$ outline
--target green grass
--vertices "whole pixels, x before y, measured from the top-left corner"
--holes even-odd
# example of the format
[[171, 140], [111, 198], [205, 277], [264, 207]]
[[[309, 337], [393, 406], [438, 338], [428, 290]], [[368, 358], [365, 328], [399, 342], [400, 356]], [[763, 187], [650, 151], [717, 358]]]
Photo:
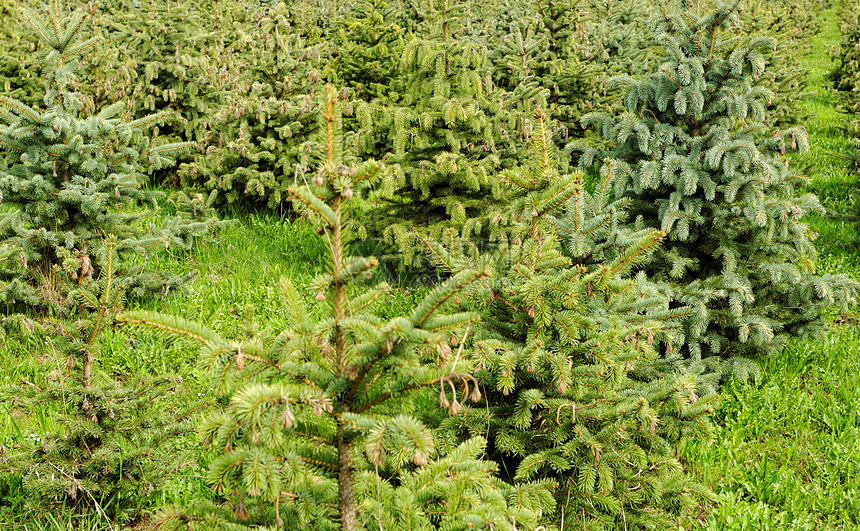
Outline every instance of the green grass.
[[[277, 285], [280, 276], [287, 276], [300, 284], [319, 272], [325, 243], [306, 224], [259, 215], [245, 215], [241, 221], [230, 226], [218, 237], [202, 242], [191, 253], [161, 254], [155, 260], [160, 269], [182, 272], [198, 271], [198, 276], [180, 291], [135, 301], [135, 307], [177, 314], [203, 322], [228, 337], [243, 333], [251, 321], [275, 329], [284, 320], [278, 302]], [[207, 376], [196, 368], [197, 348], [184, 342], [166, 340], [147, 330], [116, 329], [103, 334], [99, 341], [98, 369], [108, 378], [133, 378], [140, 375], [160, 375], [177, 374], [183, 377], [182, 390], [174, 397], [164, 397], [163, 407], [182, 409], [182, 394], [211, 395]], [[11, 325], [7, 322], [7, 331], [0, 336], [4, 348], [0, 349], [0, 386], [29, 385], [45, 387], [55, 370], [65, 367], [66, 360], [53, 351], [50, 337], [37, 329], [30, 333], [25, 325]], [[49, 507], [39, 514], [22, 514], [21, 503], [30, 494], [19, 484], [14, 475], [0, 475], [0, 528], [29, 530], [70, 529], [100, 530], [113, 528], [112, 524], [94, 514], [78, 514], [72, 509], [57, 510]], [[169, 480], [139, 500], [137, 507], [132, 506], [125, 521], [133, 521], [155, 506], [171, 503], [181, 503], [212, 494], [202, 481], [203, 474], [196, 466], [197, 461], [206, 461], [206, 450], [198, 445], [196, 434], [189, 434], [172, 445], [183, 449], [170, 459], [183, 460], [190, 465], [177, 468]], [[0, 409], [0, 442], [10, 452], [29, 452], [37, 448], [41, 437], [59, 435], [64, 429], [52, 419], [60, 404], [40, 403], [30, 410], [8, 401]], [[111, 500], [101, 500], [106, 506]]]
[[717, 436], [714, 442], [688, 441], [681, 446], [681, 453], [690, 469], [719, 495], [719, 507], [694, 526], [701, 529], [854, 529], [860, 526], [860, 416], [860, 331], [855, 326], [835, 329], [825, 341], [798, 341], [764, 363], [763, 372], [766, 376], [758, 385], [729, 384], [722, 390], [720, 407], [716, 414]]

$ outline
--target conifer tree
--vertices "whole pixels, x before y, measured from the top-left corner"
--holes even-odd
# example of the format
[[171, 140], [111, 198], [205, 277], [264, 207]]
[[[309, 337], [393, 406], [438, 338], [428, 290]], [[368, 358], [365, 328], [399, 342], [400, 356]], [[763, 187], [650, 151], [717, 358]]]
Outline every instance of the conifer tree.
[[[490, 46], [491, 52], [490, 58], [494, 65], [493, 78], [498, 85], [509, 91], [530, 96], [528, 100], [535, 108], [544, 108], [558, 121], [561, 128], [559, 138], [567, 138], [573, 123], [577, 130], [578, 125], [573, 117], [581, 115], [590, 98], [592, 81], [596, 79], [598, 72], [594, 65], [584, 61], [577, 49], [586, 39], [582, 20], [584, 11], [577, 1], [540, 2], [534, 9], [521, 9], [520, 16], [509, 21], [507, 27], [499, 28], [498, 44]], [[511, 15], [517, 17], [517, 10]]]
[[394, 81], [398, 79], [397, 72], [405, 43], [404, 38], [405, 31], [402, 22], [403, 14], [398, 5], [381, 0], [359, 0], [339, 19], [338, 30], [332, 37], [334, 48], [333, 55], [326, 69], [327, 76], [330, 82], [350, 88], [357, 98], [370, 103], [377, 99], [392, 99], [397, 97], [391, 93], [400, 89]]
[[32, 328], [43, 327], [46, 343], [58, 356], [67, 356], [65, 370], [54, 370], [42, 386], [33, 383], [1, 390], [4, 400], [30, 410], [52, 411], [44, 403], [63, 402], [55, 418], [58, 431], [42, 434], [39, 441], [16, 441], [7, 462], [39, 501], [95, 510], [99, 517], [115, 521], [130, 508], [136, 509], [142, 492], [149, 490], [174, 466], [151, 459], [152, 450], [187, 429], [183, 415], [165, 408], [158, 398], [181, 387], [181, 378], [147, 379], [118, 383], [97, 370], [100, 335], [111, 328], [128, 295], [158, 280], [158, 272], [146, 267], [145, 255], [151, 247], [175, 245], [186, 246], [216, 223], [212, 217], [211, 198], [179, 196], [177, 217], [168, 218], [161, 227], [144, 228], [151, 195], [140, 190], [138, 170], [141, 151], [156, 165], [167, 162], [167, 153], [187, 146], [138, 144], [133, 132], [160, 118], [155, 116], [125, 124], [116, 117], [122, 105], [112, 105], [93, 116], [81, 118], [81, 95], [76, 86], [77, 57], [93, 47], [97, 40], [84, 38], [85, 18], [80, 12], [66, 18], [55, 1], [45, 19], [30, 11], [21, 12], [43, 46], [43, 75], [46, 91], [44, 112], [9, 97], [0, 97], [0, 113], [7, 123], [0, 128], [0, 144], [12, 153], [13, 163], [0, 174], [0, 287], [7, 312], [19, 310], [41, 316], [49, 304], [57, 317], [73, 316], [71, 322], [46, 319], [43, 325], [23, 316], [17, 317]]
[[807, 181], [789, 167], [786, 150], [807, 150], [807, 134], [801, 127], [775, 134], [766, 127], [766, 106], [773, 93], [767, 86], [767, 54], [774, 40], [763, 36], [740, 40], [731, 32], [737, 23], [739, 1], [707, 11], [688, 3], [681, 9], [665, 9], [653, 20], [655, 39], [663, 53], [658, 68], [640, 80], [622, 76], [614, 82], [627, 88], [623, 99], [627, 111], [614, 117], [599, 113], [583, 117], [583, 123], [614, 144], [610, 149], [588, 148], [581, 144], [571, 146], [581, 151], [580, 168], [599, 171], [613, 183], [617, 196], [631, 198], [630, 215], [667, 234], [665, 245], [645, 270], [665, 285], [675, 304], [688, 304], [697, 310], [686, 322], [685, 339], [688, 354], [694, 358], [717, 355], [734, 359], [730, 366], [741, 378], [755, 368], [743, 359], [771, 350], [787, 337], [824, 329], [823, 308], [834, 303], [845, 304], [855, 299], [857, 284], [844, 275], [816, 275], [814, 235], [801, 218], [808, 212], [822, 211], [814, 194], [797, 195], [796, 189]]
[[[190, 430], [190, 419], [187, 411], [196, 409], [200, 401], [185, 391], [181, 377], [131, 378], [124, 382], [116, 381], [98, 371], [97, 357], [101, 335], [113, 326], [115, 316], [122, 308], [133, 277], [120, 274], [117, 241], [113, 238], [105, 241], [94, 253], [103, 267], [98, 277], [84, 276], [78, 284], [69, 287], [69, 297], [77, 307], [75, 322], [30, 322], [27, 333], [45, 335], [45, 343], [60, 358], [67, 356], [65, 367], [52, 370], [44, 383], [25, 381], [21, 384], [0, 389], [0, 396], [11, 407], [32, 411], [51, 411], [45, 404], [62, 403], [46, 426], [57, 426], [55, 430], [12, 441], [3, 458], [5, 471], [19, 474], [30, 495], [23, 505], [37, 513], [46, 507], [63, 506], [90, 511], [99, 519], [122, 523], [124, 517], [134, 516], [140, 505], [140, 499], [157, 487], [166, 475], [182, 465], [182, 461], [167, 462], [153, 458], [153, 451]], [[164, 407], [178, 391], [183, 399], [185, 410]]]
[[762, 0], [747, 0], [740, 14], [740, 24], [736, 31], [741, 35], [767, 35], [774, 38], [774, 48], [770, 55], [768, 68], [766, 74], [773, 96], [767, 103], [767, 124], [771, 127], [785, 127], [801, 125], [808, 117], [799, 103], [813, 94], [809, 83], [809, 71], [803, 65], [802, 59], [809, 49], [812, 39], [818, 32], [821, 26], [820, 18], [822, 3], [814, 0], [791, 0], [775, 3]]
[[840, 27], [841, 39], [837, 65], [829, 75], [836, 89], [849, 100], [845, 110], [851, 113], [855, 113], [859, 107], [853, 94], [858, 83], [858, 75], [860, 75], [860, 49], [857, 45], [860, 40], [860, 5], [855, 2], [845, 2], [839, 15], [842, 22]]
[[[31, 106], [36, 105], [41, 102], [44, 96], [37, 66], [32, 59], [34, 54], [36, 45], [26, 35], [21, 29], [20, 19], [14, 0], [1, 0], [0, 5], [0, 19], [10, 22], [3, 24], [0, 28], [0, 88], [0, 94], [4, 94], [17, 99]], [[4, 150], [0, 150], [0, 171], [6, 168], [10, 154]]]
[[[222, 98], [235, 77], [226, 72], [233, 69], [228, 61], [233, 58], [227, 53], [235, 38], [234, 26], [244, 23], [246, 9], [233, 2], [202, 2], [195, 0], [176, 2], [128, 2], [124, 0], [113, 0], [99, 5], [91, 5], [91, 17], [100, 37], [98, 48], [86, 58], [81, 76], [94, 109], [116, 101], [125, 101], [124, 117], [131, 120], [140, 119], [152, 113], [159, 113], [163, 116], [157, 129], [164, 143], [195, 142], [200, 152], [206, 148], [214, 134], [212, 118], [222, 104]], [[154, 169], [152, 177], [157, 181], [176, 185], [175, 167]], [[182, 163], [191, 159], [192, 149], [178, 157]]]
[[[860, 101], [856, 87], [860, 86], [860, 5], [856, 2], [845, 2], [840, 13], [841, 22], [840, 31], [842, 35], [838, 59], [838, 64], [830, 74], [833, 85], [840, 93], [841, 105], [841, 110], [851, 116], [855, 116], [860, 106]], [[849, 169], [855, 176], [860, 175], [860, 138], [854, 137], [853, 145], [848, 152], [840, 155], [848, 162]], [[855, 179], [853, 186], [853, 194], [855, 202], [849, 215], [856, 222], [855, 226], [860, 234], [860, 179]], [[860, 128], [860, 122], [856, 119], [849, 119], [848, 129], [854, 136]]]
[[404, 49], [400, 66], [402, 91], [390, 98], [356, 108], [362, 125], [360, 150], [374, 149], [376, 145], [390, 146], [392, 153], [386, 161], [389, 168], [383, 181], [380, 205], [371, 209], [363, 220], [373, 234], [394, 243], [409, 263], [414, 255], [413, 231], [436, 237], [451, 229], [475, 240], [494, 240], [500, 233], [496, 208], [501, 197], [501, 188], [495, 176], [500, 169], [512, 165], [522, 147], [523, 116], [516, 112], [518, 97], [497, 88], [493, 83], [485, 45], [466, 31], [469, 14], [467, 3], [461, 0], [428, 0], [419, 6], [422, 16], [413, 36]]
[[[224, 451], [209, 467], [208, 480], [217, 490], [230, 496], [236, 523], [247, 525], [273, 525], [295, 529], [392, 529], [399, 525], [414, 528], [481, 528], [512, 529], [537, 525], [535, 512], [509, 504], [506, 496], [530, 498], [528, 492], [514, 492], [492, 480], [493, 463], [478, 460], [485, 443], [480, 437], [469, 438], [446, 456], [436, 454], [434, 435], [409, 413], [411, 392], [427, 386], [439, 386], [441, 401], [455, 414], [467, 400], [481, 397], [461, 345], [477, 315], [468, 312], [448, 313], [443, 308], [466, 287], [487, 274], [480, 269], [464, 271], [432, 290], [415, 308], [411, 315], [382, 320], [367, 310], [386, 295], [386, 284], [363, 289], [359, 281], [371, 272], [377, 260], [347, 256], [344, 222], [348, 202], [379, 173], [380, 166], [371, 160], [354, 167], [344, 165], [340, 99], [333, 86], [325, 86], [322, 129], [323, 159], [311, 182], [288, 188], [293, 199], [317, 218], [330, 249], [329, 270], [310, 282], [318, 302], [326, 302], [322, 319], [313, 321], [298, 291], [287, 279], [280, 282], [283, 301], [289, 311], [289, 328], [276, 335], [229, 342], [207, 327], [175, 317], [135, 311], [122, 317], [125, 322], [147, 324], [202, 342], [204, 363], [225, 390], [233, 379], [238, 384], [227, 409], [208, 418], [201, 427], [201, 437]], [[161, 520], [185, 525], [181, 512], [165, 511]], [[207, 529], [217, 525], [224, 511], [216, 511], [206, 519]], [[246, 497], [262, 503], [245, 503]]]
[[[45, 110], [39, 110], [15, 99], [0, 95], [0, 147], [10, 153], [12, 161], [0, 174], [0, 254], [5, 259], [0, 274], [0, 296], [7, 304], [52, 305], [60, 312], [66, 307], [67, 284], [77, 284], [100, 273], [101, 263], [95, 251], [108, 236], [117, 238], [117, 251], [123, 256], [133, 249], [137, 258], [150, 250], [184, 242], [184, 237], [210, 229], [217, 221], [197, 219], [185, 224], [179, 219], [172, 219], [162, 227], [145, 227], [142, 220], [153, 212], [152, 203], [157, 194], [141, 189], [140, 165], [143, 160], [156, 167], [170, 163], [169, 154], [188, 149], [188, 144], [161, 144], [138, 135], [160, 119], [162, 115], [153, 115], [129, 122], [117, 118], [123, 107], [122, 103], [113, 104], [88, 117], [81, 116], [82, 96], [76, 85], [77, 59], [95, 45], [97, 38], [83, 38], [86, 18], [79, 12], [67, 21], [55, 1], [46, 21], [30, 10], [22, 12], [43, 48], [43, 80], [45, 84]], [[143, 280], [143, 269], [132, 275], [129, 270], [136, 261], [132, 260], [117, 266], [121, 273]]]
[[312, 31], [303, 29], [308, 23], [300, 11], [301, 5], [288, 5], [280, 1], [275, 7], [263, 6], [254, 12], [253, 18], [236, 37], [231, 49], [223, 51], [231, 58], [226, 62], [231, 65], [227, 73], [232, 79], [219, 109], [206, 117], [214, 134], [204, 152], [197, 155], [193, 164], [183, 165], [180, 172], [185, 187], [217, 189], [227, 201], [233, 203], [262, 204], [270, 208], [284, 208], [287, 198], [286, 189], [297, 181], [298, 175], [309, 168], [311, 157], [320, 150], [313, 142], [320, 112], [317, 96], [323, 87], [322, 68], [331, 53], [325, 43], [317, 43]]
[[20, 19], [14, 0], [1, 0], [0, 5], [0, 18], [5, 21], [0, 30], [0, 80], [0, 93], [16, 98], [31, 106], [40, 103], [44, 95], [41, 89], [41, 82], [37, 65], [32, 60], [36, 45], [21, 30]]
[[648, 64], [648, 52], [641, 21], [647, 17], [647, 5], [638, 1], [624, 1], [543, 0], [533, 3], [527, 3], [521, 14], [513, 7], [509, 27], [499, 28], [498, 44], [490, 45], [496, 83], [508, 90], [536, 95], [535, 88], [548, 90], [547, 105], [537, 104], [560, 124], [559, 134], [555, 135], [556, 142], [564, 142], [571, 138], [581, 137], [580, 117], [587, 112], [611, 109], [616, 99], [606, 84], [610, 76], [622, 73], [636, 74], [644, 71]]
[[[511, 186], [511, 215], [516, 217], [510, 248], [484, 257], [496, 271], [475, 301], [483, 317], [475, 336], [480, 359], [476, 375], [484, 393], [483, 402], [466, 408], [462, 414], [441, 424], [457, 434], [488, 433], [492, 446], [491, 456], [506, 464], [507, 480], [523, 485], [551, 481], [555, 486], [556, 509], [551, 520], [566, 528], [595, 529], [670, 527], [673, 518], [709, 496], [705, 488], [685, 474], [672, 449], [682, 437], [710, 437], [709, 415], [716, 399], [712, 384], [685, 370], [676, 358], [657, 358], [656, 346], [677, 343], [679, 319], [688, 309], [672, 309], [660, 290], [634, 269], [648, 260], [665, 235], [656, 229], [633, 230], [623, 224], [625, 200], [610, 202], [605, 180], [593, 194], [583, 190], [581, 173], [562, 174], [541, 111], [537, 114], [529, 164], [504, 173]], [[437, 261], [454, 270], [462, 267], [462, 253], [456, 253], [457, 245], [427, 244]]]

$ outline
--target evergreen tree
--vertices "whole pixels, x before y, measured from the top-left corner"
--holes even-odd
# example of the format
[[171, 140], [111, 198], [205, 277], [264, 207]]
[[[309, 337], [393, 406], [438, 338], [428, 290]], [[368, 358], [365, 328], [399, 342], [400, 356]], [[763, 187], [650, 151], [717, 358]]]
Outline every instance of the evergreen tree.
[[[0, 61], [0, 94], [6, 94], [10, 97], [15, 98], [31, 106], [39, 104], [42, 100], [44, 95], [41, 89], [41, 82], [37, 66], [32, 60], [36, 45], [21, 30], [20, 18], [14, 0], [1, 0], [0, 5], [0, 18], [5, 21], [10, 21], [0, 27]], [[0, 149], [0, 172], [7, 166], [8, 153]]]
[[[581, 173], [562, 174], [540, 110], [532, 138], [533, 152], [528, 164], [504, 174], [511, 185], [511, 215], [517, 218], [510, 248], [484, 257], [495, 271], [487, 286], [472, 299], [484, 317], [475, 334], [480, 360], [475, 375], [485, 393], [483, 401], [441, 424], [460, 436], [486, 432], [493, 446], [490, 455], [506, 465], [507, 479], [523, 486], [548, 481], [555, 485], [557, 507], [552, 516], [560, 526], [588, 529], [671, 527], [673, 518], [709, 496], [706, 489], [684, 473], [673, 448], [682, 437], [711, 436], [709, 419], [716, 397], [711, 383], [684, 369], [676, 358], [657, 358], [658, 344], [677, 345], [679, 320], [687, 308], [670, 309], [668, 299], [635, 268], [648, 260], [665, 236], [658, 229], [633, 230], [623, 225], [625, 200], [610, 202], [605, 180], [593, 194], [583, 190]], [[427, 242], [437, 261], [456, 271], [463, 263], [454, 246]]]
[[664, 10], [654, 19], [654, 33], [663, 55], [656, 70], [640, 80], [622, 76], [615, 81], [626, 88], [624, 103], [628, 111], [616, 116], [588, 115], [582, 121], [614, 145], [609, 150], [572, 145], [583, 152], [579, 162], [583, 170], [598, 170], [614, 184], [616, 195], [631, 198], [630, 215], [667, 233], [666, 244], [645, 270], [662, 282], [676, 304], [688, 304], [697, 310], [686, 322], [685, 339], [688, 354], [695, 359], [716, 354], [732, 359], [731, 368], [742, 377], [755, 368], [743, 359], [771, 350], [788, 336], [824, 330], [823, 308], [835, 303], [845, 304], [854, 300], [857, 284], [844, 275], [815, 275], [813, 234], [801, 218], [808, 212], [822, 211], [815, 195], [798, 195], [795, 190], [808, 181], [791, 169], [784, 154], [788, 149], [807, 150], [806, 132], [801, 127], [774, 134], [766, 126], [766, 104], [774, 95], [767, 85], [766, 54], [773, 46], [773, 40], [764, 36], [740, 40], [731, 31], [737, 25], [739, 2], [704, 11], [695, 6]]
[[0, 93], [6, 94], [10, 97], [15, 98], [31, 106], [40, 103], [44, 95], [41, 89], [41, 82], [37, 65], [31, 60], [37, 45], [21, 31], [20, 19], [16, 3], [11, 0], [1, 0], [0, 5], [0, 18], [6, 22], [0, 29], [0, 40], [3, 44], [0, 50]]
[[[196, 0], [177, 2], [131, 2], [116, 0], [92, 8], [93, 23], [101, 37], [96, 51], [88, 56], [82, 70], [82, 81], [88, 92], [86, 104], [98, 109], [114, 101], [125, 101], [124, 117], [135, 121], [155, 112], [162, 115], [158, 130], [163, 143], [194, 142], [202, 153], [214, 135], [212, 118], [222, 104], [223, 95], [228, 89], [234, 76], [228, 74], [230, 54], [226, 53], [234, 43], [234, 27], [242, 23], [246, 9], [233, 2], [200, 2]], [[158, 181], [176, 185], [175, 167], [155, 169], [153, 177]], [[192, 149], [178, 157], [182, 163], [191, 159]]]
[[6, 304], [51, 305], [61, 312], [66, 305], [67, 287], [99, 275], [102, 266], [96, 251], [108, 236], [116, 237], [118, 253], [127, 257], [133, 249], [133, 258], [116, 267], [121, 273], [145, 283], [144, 255], [156, 248], [185, 243], [184, 238], [192, 233], [203, 233], [217, 222], [213, 219], [170, 220], [162, 227], [145, 227], [142, 220], [153, 212], [151, 207], [156, 194], [141, 189], [140, 163], [144, 160], [157, 167], [170, 163], [169, 154], [188, 149], [188, 144], [160, 144], [155, 139], [151, 142], [137, 134], [162, 118], [155, 114], [127, 123], [117, 118], [123, 103], [113, 104], [88, 117], [81, 116], [82, 97], [76, 85], [77, 58], [92, 48], [98, 40], [82, 38], [85, 17], [80, 12], [67, 21], [62, 17], [59, 4], [55, 2], [45, 21], [31, 11], [22, 12], [43, 47], [43, 78], [45, 85], [45, 110], [38, 110], [16, 99], [0, 95], [0, 146], [11, 154], [12, 161], [0, 174], [0, 255], [5, 259], [0, 271], [0, 296]]
[[[446, 313], [443, 308], [468, 285], [487, 275], [481, 270], [464, 271], [432, 290], [409, 315], [383, 320], [367, 311], [389, 288], [383, 284], [356, 292], [377, 263], [375, 259], [347, 256], [344, 220], [346, 205], [381, 169], [373, 160], [354, 168], [344, 165], [340, 99], [333, 86], [325, 87], [322, 130], [323, 160], [311, 182], [289, 188], [290, 196], [318, 219], [330, 248], [329, 271], [310, 282], [318, 301], [327, 303], [321, 320], [313, 321], [296, 288], [285, 279], [280, 286], [290, 317], [287, 329], [277, 335], [230, 342], [205, 327], [176, 317], [133, 311], [122, 318], [125, 322], [147, 324], [197, 340], [204, 345], [204, 362], [225, 390], [235, 377], [239, 386], [226, 409], [208, 418], [201, 427], [201, 436], [224, 451], [209, 467], [208, 480], [220, 492], [230, 493], [235, 518], [226, 518], [247, 525], [287, 525], [289, 529], [390, 529], [398, 525], [423, 529], [437, 525], [442, 528], [491, 527], [505, 530], [537, 525], [535, 512], [508, 504], [508, 488], [493, 481], [494, 464], [476, 459], [483, 452], [484, 440], [474, 437], [436, 460], [434, 435], [409, 413], [413, 391], [428, 386], [440, 386], [442, 400], [453, 414], [469, 399], [479, 400], [480, 392], [461, 351], [465, 332], [478, 316], [472, 313]], [[166, 511], [161, 520], [184, 524], [182, 513]], [[214, 527], [224, 511], [216, 511], [206, 518], [206, 529]], [[382, 500], [383, 494], [397, 493], [398, 498]], [[511, 494], [511, 498], [530, 496], [525, 492]], [[262, 503], [245, 504], [246, 496]]]
[[219, 190], [229, 203], [262, 204], [270, 208], [284, 208], [287, 188], [297, 182], [298, 176], [309, 169], [311, 159], [320, 148], [313, 143], [320, 111], [317, 96], [323, 86], [322, 69], [331, 52], [325, 44], [316, 43], [312, 30], [302, 29], [309, 24], [303, 17], [300, 5], [291, 6], [281, 2], [273, 7], [263, 6], [254, 12], [253, 23], [239, 32], [233, 45], [223, 52], [229, 55], [227, 76], [231, 76], [230, 86], [219, 109], [206, 117], [213, 134], [208, 147], [196, 157], [192, 164], [183, 165], [180, 173], [184, 186]]
[[579, 129], [572, 116], [580, 116], [591, 95], [592, 81], [596, 79], [598, 72], [594, 65], [586, 62], [578, 52], [578, 48], [585, 40], [584, 26], [581, 21], [584, 15], [579, 2], [574, 1], [550, 2], [541, 3], [534, 9], [524, 9], [520, 16], [508, 22], [508, 27], [500, 28], [498, 42], [490, 45], [494, 82], [509, 91], [525, 95], [534, 108], [523, 111], [532, 111], [538, 107], [548, 109], [551, 116], [557, 120], [562, 131], [558, 138], [567, 138], [572, 123]]
[[837, 66], [833, 70], [830, 75], [836, 89], [842, 94], [848, 97], [851, 106], [845, 107], [846, 111], [853, 113], [860, 109], [853, 94], [858, 83], [858, 75], [860, 75], [860, 49], [856, 46], [860, 39], [860, 5], [855, 2], [845, 2], [840, 13], [842, 23], [840, 28], [841, 40]]
[[616, 99], [607, 86], [608, 77], [619, 73], [637, 74], [645, 71], [648, 64], [647, 45], [641, 22], [647, 16], [647, 6], [640, 1], [558, 0], [542, 0], [535, 3], [528, 3], [521, 14], [512, 6], [513, 18], [509, 19], [508, 27], [499, 28], [498, 44], [491, 44], [491, 59], [495, 65], [494, 78], [498, 84], [508, 90], [533, 95], [538, 87], [547, 91], [547, 105], [537, 104], [561, 125], [557, 140], [563, 142], [583, 135], [578, 119], [586, 112], [611, 109]]
[[358, 0], [339, 20], [339, 29], [332, 37], [334, 48], [333, 55], [325, 70], [329, 81], [350, 88], [357, 98], [370, 103], [377, 99], [392, 100], [397, 98], [396, 92], [399, 88], [394, 81], [398, 79], [398, 69], [404, 46], [403, 14], [398, 5], [381, 0]]
[[[845, 2], [840, 13], [841, 22], [840, 31], [842, 36], [838, 58], [838, 64], [830, 74], [834, 87], [839, 91], [841, 100], [840, 107], [850, 117], [855, 116], [860, 107], [860, 101], [856, 87], [860, 86], [860, 5], [856, 2]], [[853, 145], [848, 152], [840, 155], [848, 162], [849, 169], [855, 176], [860, 175], [860, 138], [855, 137], [852, 141]], [[849, 216], [856, 222], [855, 226], [860, 233], [860, 178], [853, 183], [853, 194], [855, 202]], [[860, 128], [860, 122], [855, 118], [850, 118], [847, 127], [853, 137]]]
[[496, 208], [501, 198], [501, 187], [495, 176], [499, 170], [514, 163], [522, 146], [523, 116], [516, 111], [518, 98], [496, 87], [492, 81], [486, 46], [468, 34], [469, 13], [465, 2], [460, 0], [428, 0], [420, 9], [422, 17], [413, 37], [405, 47], [400, 65], [403, 89], [390, 100], [382, 100], [356, 108], [362, 127], [359, 148], [366, 151], [380, 145], [394, 149], [386, 161], [389, 168], [385, 175], [379, 204], [368, 211], [363, 221], [373, 234], [395, 243], [408, 263], [414, 255], [413, 232], [437, 238], [450, 229], [478, 241], [494, 240], [501, 234]]
[[42, 386], [33, 383], [1, 390], [4, 399], [25, 409], [52, 412], [51, 402], [63, 402], [54, 419], [58, 429], [33, 441], [16, 440], [6, 464], [21, 477], [32, 497], [26, 505], [62, 505], [95, 510], [99, 517], [115, 521], [139, 508], [139, 498], [176, 466], [152, 459], [151, 451], [187, 430], [183, 413], [165, 408], [160, 396], [181, 389], [181, 377], [118, 383], [96, 369], [101, 335], [113, 326], [116, 313], [122, 309], [126, 296], [154, 282], [164, 285], [157, 272], [146, 266], [146, 255], [151, 248], [177, 245], [187, 248], [194, 238], [215, 226], [210, 198], [180, 195], [177, 216], [167, 219], [161, 227], [143, 227], [152, 195], [140, 190], [138, 170], [141, 151], [155, 165], [169, 162], [165, 155], [186, 145], [154, 145], [137, 141], [133, 132], [160, 118], [153, 116], [125, 124], [116, 117], [122, 105], [112, 105], [93, 116], [81, 118], [82, 97], [76, 86], [77, 57], [93, 47], [97, 40], [84, 38], [85, 17], [79, 12], [67, 19], [56, 1], [44, 19], [31, 11], [21, 12], [43, 47], [46, 110], [39, 111], [15, 99], [0, 96], [0, 114], [8, 124], [0, 127], [0, 144], [12, 153], [13, 163], [0, 174], [0, 288], [8, 312], [21, 309], [40, 316], [48, 305], [55, 315], [73, 317], [69, 322], [46, 319], [44, 326], [25, 316], [12, 317], [45, 334], [45, 342], [58, 356], [67, 356], [65, 370], [55, 369]]
[[[10, 408], [46, 412], [54, 410], [48, 404], [61, 404], [43, 426], [57, 426], [54, 430], [12, 440], [3, 459], [5, 473], [19, 474], [29, 495], [24, 502], [24, 508], [38, 514], [47, 507], [65, 506], [93, 512], [98, 518], [123, 523], [126, 518], [138, 516], [141, 498], [156, 488], [165, 476], [182, 466], [182, 461], [165, 462], [153, 456], [155, 450], [172, 444], [175, 438], [190, 431], [190, 416], [186, 412], [196, 410], [201, 399], [193, 399], [180, 377], [131, 378], [121, 383], [98, 371], [97, 357], [101, 335], [113, 326], [115, 315], [122, 309], [131, 278], [120, 274], [116, 239], [108, 239], [95, 252], [103, 266], [101, 274], [96, 277], [85, 276], [71, 289], [70, 298], [78, 307], [75, 322], [50, 322], [40, 325], [28, 319], [27, 335], [43, 335], [45, 344], [59, 357], [67, 356], [65, 367], [52, 370], [44, 383], [25, 381], [21, 384], [0, 389], [0, 396]], [[181, 411], [170, 398], [178, 392], [183, 402]], [[180, 456], [183, 450], [173, 447], [170, 452]]]
[[816, 0], [791, 0], [775, 3], [762, 0], [747, 0], [740, 14], [740, 24], [736, 31], [741, 35], [767, 35], [774, 38], [774, 48], [770, 55], [769, 66], [765, 75], [768, 79], [768, 85], [773, 92], [773, 96], [767, 103], [766, 124], [771, 127], [786, 127], [800, 125], [809, 117], [804, 111], [799, 103], [812, 95], [808, 69], [803, 66], [802, 59], [809, 49], [812, 39], [819, 32], [821, 24], [820, 19], [822, 3]]

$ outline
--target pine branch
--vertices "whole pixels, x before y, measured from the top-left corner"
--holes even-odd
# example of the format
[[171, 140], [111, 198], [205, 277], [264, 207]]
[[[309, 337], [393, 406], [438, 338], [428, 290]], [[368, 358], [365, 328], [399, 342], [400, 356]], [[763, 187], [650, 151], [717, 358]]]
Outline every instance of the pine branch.
[[422, 327], [427, 319], [452, 297], [461, 291], [470, 284], [478, 280], [484, 279], [490, 274], [490, 270], [476, 271], [471, 271], [467, 270], [458, 273], [430, 292], [421, 302], [412, 314], [411, 319], [416, 327]]
[[116, 322], [145, 326], [162, 330], [171, 334], [183, 336], [214, 348], [218, 346], [227, 344], [219, 335], [210, 329], [195, 322], [176, 316], [149, 311], [133, 311], [120, 313], [116, 318]]
[[[38, 112], [23, 103], [11, 98], [4, 96], [0, 96], [0, 105], [6, 108], [15, 110], [19, 113], [26, 115], [32, 122], [41, 125], [41, 117]], [[24, 149], [20, 150], [24, 152]]]

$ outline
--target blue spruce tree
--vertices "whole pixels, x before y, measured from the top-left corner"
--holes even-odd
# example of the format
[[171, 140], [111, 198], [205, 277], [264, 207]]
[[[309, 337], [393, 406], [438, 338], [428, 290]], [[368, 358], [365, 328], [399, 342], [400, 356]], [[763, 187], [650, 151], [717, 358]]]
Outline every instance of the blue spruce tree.
[[726, 366], [742, 378], [757, 369], [747, 359], [771, 350], [789, 336], [806, 334], [824, 329], [823, 309], [831, 304], [849, 304], [856, 297], [857, 283], [843, 275], [816, 275], [814, 234], [803, 221], [804, 214], [823, 210], [815, 196], [796, 191], [808, 181], [789, 166], [787, 150], [808, 150], [806, 131], [800, 127], [777, 133], [767, 128], [767, 104], [774, 96], [767, 84], [767, 58], [775, 43], [768, 37], [739, 39], [732, 29], [737, 27], [740, 1], [703, 11], [698, 4], [663, 10], [653, 21], [655, 40], [664, 53], [654, 71], [642, 79], [620, 76], [614, 82], [625, 87], [625, 112], [616, 116], [590, 114], [582, 120], [612, 145], [607, 150], [575, 142], [570, 148], [581, 153], [579, 164], [584, 171], [598, 171], [613, 182], [617, 196], [631, 198], [631, 218], [667, 233], [666, 241], [646, 271], [663, 284], [675, 303], [691, 305], [696, 311], [687, 319], [684, 332], [686, 352], [694, 359], [717, 355], [734, 360]]

